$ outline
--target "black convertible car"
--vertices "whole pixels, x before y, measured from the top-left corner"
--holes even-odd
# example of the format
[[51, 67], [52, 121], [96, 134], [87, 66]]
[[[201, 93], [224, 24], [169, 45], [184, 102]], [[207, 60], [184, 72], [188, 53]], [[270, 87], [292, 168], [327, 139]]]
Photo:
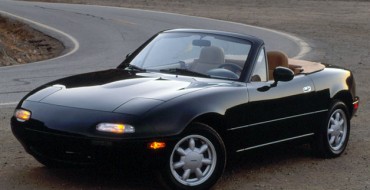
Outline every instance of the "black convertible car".
[[319, 63], [290, 59], [282, 52], [266, 52], [263, 40], [251, 36], [218, 31], [183, 29], [160, 32], [146, 42], [130, 55], [115, 69], [77, 75], [53, 81], [34, 90], [21, 100], [11, 120], [12, 131], [28, 152], [43, 164], [49, 167], [96, 164], [109, 161], [113, 163], [133, 163], [141, 167], [152, 166], [158, 169], [161, 176], [171, 189], [209, 189], [222, 174], [229, 155], [278, 143], [296, 140], [307, 140], [317, 154], [324, 157], [337, 157], [344, 152], [349, 138], [350, 130], [350, 120], [359, 107], [359, 99], [355, 93], [355, 81], [352, 73], [345, 69]]

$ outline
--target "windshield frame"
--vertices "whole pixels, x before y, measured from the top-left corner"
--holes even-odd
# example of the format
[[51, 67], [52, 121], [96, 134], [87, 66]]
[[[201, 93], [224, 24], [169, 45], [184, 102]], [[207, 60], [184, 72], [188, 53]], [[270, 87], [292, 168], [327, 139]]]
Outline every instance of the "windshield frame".
[[[232, 33], [217, 31], [200, 30], [192, 29], [175, 29], [177, 30], [172, 30], [161, 32], [155, 35], [148, 40], [137, 49], [124, 60], [117, 68], [124, 68], [128, 67], [138, 54], [145, 48], [155, 39], [161, 34], [166, 33], [189, 33], [189, 35], [195, 34], [198, 35], [217, 36], [221, 38], [225, 37], [230, 39], [234, 38], [234, 39], [239, 41], [243, 41], [250, 46], [248, 54], [246, 54], [247, 58], [244, 62], [244, 67], [243, 67], [238, 79], [232, 78], [226, 78], [220, 77], [210, 76], [210, 78], [214, 78], [228, 80], [238, 81], [242, 81], [246, 82], [247, 79], [250, 74], [250, 71], [253, 66], [255, 60], [256, 54], [261, 46], [264, 45], [263, 41], [255, 37], [241, 34]], [[156, 70], [149, 69], [143, 68], [143, 69], [147, 70], [143, 72], [160, 72], [160, 69]], [[170, 73], [166, 72], [165, 74], [185, 75], [181, 73]], [[203, 77], [198, 75], [194, 77]], [[188, 74], [184, 76], [189, 76]]]

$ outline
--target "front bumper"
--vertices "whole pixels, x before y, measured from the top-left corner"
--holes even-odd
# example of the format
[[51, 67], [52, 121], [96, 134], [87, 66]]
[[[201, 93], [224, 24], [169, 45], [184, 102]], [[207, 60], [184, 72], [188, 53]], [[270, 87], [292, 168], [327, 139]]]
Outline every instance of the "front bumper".
[[[130, 165], [134, 164], [143, 167], [151, 167], [158, 168], [163, 167], [168, 159], [175, 142], [177, 138], [161, 138], [139, 139], [126, 139], [102, 137], [89, 137], [73, 134], [68, 134], [64, 132], [52, 131], [54, 132], [37, 130], [19, 123], [13, 116], [12, 121], [12, 132], [21, 143], [27, 152], [35, 157], [44, 158], [68, 163], [85, 165], [88, 164], [101, 164]], [[156, 141], [166, 142], [166, 148], [154, 150], [148, 147], [148, 143]]]

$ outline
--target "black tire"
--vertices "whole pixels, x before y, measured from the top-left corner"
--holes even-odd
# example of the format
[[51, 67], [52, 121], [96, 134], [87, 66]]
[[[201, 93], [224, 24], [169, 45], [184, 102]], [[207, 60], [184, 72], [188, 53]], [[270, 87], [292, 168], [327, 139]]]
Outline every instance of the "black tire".
[[194, 190], [209, 189], [216, 183], [223, 173], [226, 163], [226, 151], [225, 146], [220, 136], [213, 128], [201, 123], [192, 123], [181, 136], [180, 140], [173, 146], [165, 167], [160, 170], [160, 178], [167, 189], [190, 190]]
[[327, 116], [325, 120], [316, 132], [314, 141], [312, 143], [313, 148], [317, 156], [325, 158], [334, 158], [340, 156], [344, 151], [347, 145], [350, 133], [350, 120], [348, 110], [346, 105], [341, 101], [334, 101], [331, 105]]

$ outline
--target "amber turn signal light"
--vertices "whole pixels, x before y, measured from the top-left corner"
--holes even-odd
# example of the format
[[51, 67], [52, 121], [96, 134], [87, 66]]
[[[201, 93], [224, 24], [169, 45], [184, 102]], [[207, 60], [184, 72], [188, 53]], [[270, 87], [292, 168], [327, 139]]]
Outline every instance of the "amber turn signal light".
[[149, 147], [148, 145], [149, 149], [157, 150], [155, 149], [161, 149], [166, 147], [166, 143], [164, 142], [157, 142], [156, 141], [149, 143]]
[[15, 112], [14, 116], [18, 119], [17, 120], [22, 122], [27, 121], [29, 120], [31, 116], [31, 112], [23, 109], [17, 109]]

